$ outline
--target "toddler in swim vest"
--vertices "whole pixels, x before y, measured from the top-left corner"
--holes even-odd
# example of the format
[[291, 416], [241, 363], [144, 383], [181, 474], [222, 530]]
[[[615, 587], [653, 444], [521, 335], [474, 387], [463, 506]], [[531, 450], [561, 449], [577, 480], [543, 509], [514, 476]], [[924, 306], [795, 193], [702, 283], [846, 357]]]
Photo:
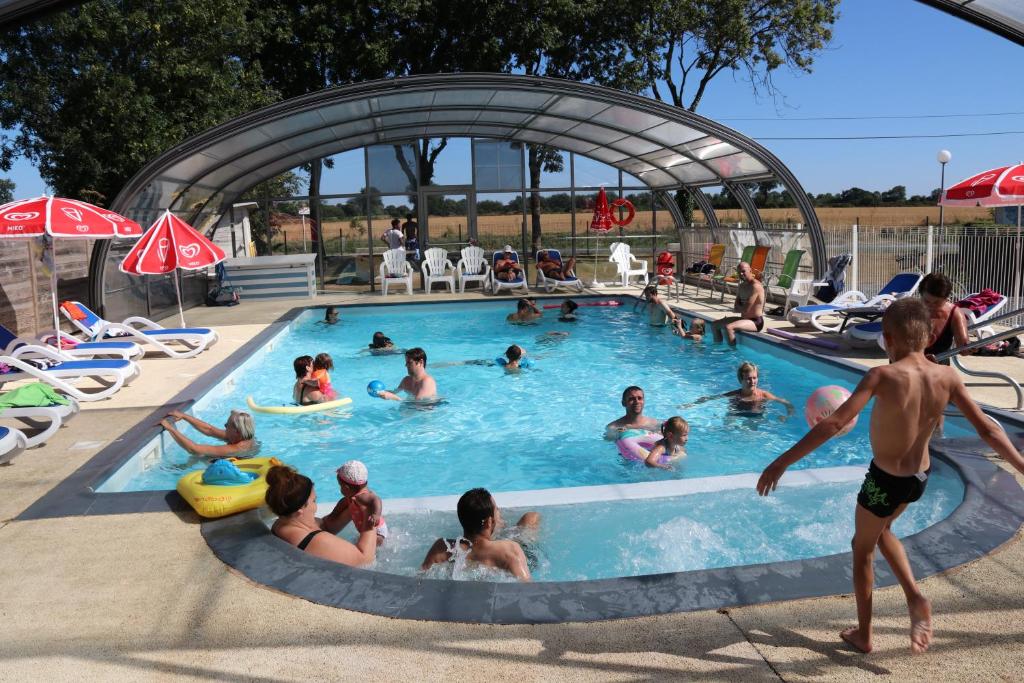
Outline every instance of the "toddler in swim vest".
[[313, 371], [309, 379], [317, 381], [319, 390], [327, 400], [335, 400], [338, 396], [337, 392], [333, 389], [328, 371], [334, 368], [332, 359], [328, 353], [320, 353], [314, 358], [313, 365]]
[[343, 497], [339, 506], [340, 510], [347, 510], [354, 526], [359, 533], [369, 525], [375, 528], [377, 535], [377, 546], [382, 545], [389, 534], [388, 528], [382, 514], [382, 500], [367, 486], [368, 478], [368, 468], [359, 460], [350, 460], [337, 469], [337, 478]]

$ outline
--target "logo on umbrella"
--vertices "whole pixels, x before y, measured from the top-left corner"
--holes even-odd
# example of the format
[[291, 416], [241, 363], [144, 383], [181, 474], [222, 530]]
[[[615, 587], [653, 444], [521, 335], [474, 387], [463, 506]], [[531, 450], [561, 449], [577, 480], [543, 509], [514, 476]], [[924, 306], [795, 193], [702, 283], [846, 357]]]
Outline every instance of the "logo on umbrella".
[[34, 219], [39, 216], [39, 212], [13, 212], [3, 215], [4, 220], [17, 221], [25, 221]]
[[162, 238], [158, 240], [157, 246], [158, 252], [158, 256], [161, 262], [165, 261], [168, 252], [169, 246], [169, 240], [166, 238]]
[[120, 223], [122, 223], [126, 220], [121, 216], [114, 213], [107, 213], [102, 215], [109, 220]]
[[83, 217], [82, 213], [79, 209], [71, 207], [61, 207], [61, 211], [68, 217], [75, 221], [82, 221]]
[[185, 257], [190, 259], [195, 257], [199, 254], [200, 250], [200, 246], [194, 242], [189, 244], [179, 246], [179, 250]]
[[89, 231], [89, 226], [87, 225], [76, 225], [76, 230], [81, 233], [85, 233]]

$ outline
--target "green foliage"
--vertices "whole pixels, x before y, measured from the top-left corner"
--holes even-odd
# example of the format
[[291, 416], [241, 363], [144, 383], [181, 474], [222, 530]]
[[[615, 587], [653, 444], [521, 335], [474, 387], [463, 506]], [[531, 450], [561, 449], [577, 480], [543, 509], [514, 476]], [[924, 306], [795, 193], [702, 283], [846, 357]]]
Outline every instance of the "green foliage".
[[15, 184], [12, 180], [4, 178], [6, 179], [0, 179], [0, 204], [10, 202], [15, 199], [14, 190], [15, 192]]
[[43, 179], [59, 194], [109, 204], [125, 182], [149, 160], [188, 137], [229, 118], [273, 101], [277, 94], [265, 84], [252, 54], [259, 47], [262, 28], [259, 17], [249, 16], [247, 0], [227, 4], [213, 0], [93, 0], [0, 37], [0, 126], [20, 130], [15, 139], [4, 140], [0, 153], [0, 167], [8, 171], [15, 156], [24, 155], [36, 164]]

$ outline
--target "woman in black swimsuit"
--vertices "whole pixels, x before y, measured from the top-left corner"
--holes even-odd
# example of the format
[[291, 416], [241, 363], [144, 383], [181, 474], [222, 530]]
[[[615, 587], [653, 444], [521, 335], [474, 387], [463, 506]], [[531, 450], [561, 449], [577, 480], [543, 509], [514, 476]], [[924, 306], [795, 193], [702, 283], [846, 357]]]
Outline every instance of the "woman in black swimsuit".
[[[943, 273], [930, 273], [923, 278], [919, 286], [919, 293], [930, 314], [932, 326], [932, 334], [929, 345], [924, 351], [926, 355], [936, 355], [949, 350], [955, 346], [963, 346], [969, 342], [966, 317], [960, 308], [948, 300], [953, 285]], [[948, 365], [950, 361], [946, 359], [942, 363]]]
[[266, 476], [268, 487], [265, 499], [269, 507], [279, 518], [273, 525], [271, 530], [274, 535], [292, 545], [315, 556], [350, 566], [364, 566], [374, 562], [377, 543], [374, 526], [359, 531], [359, 537], [355, 545], [338, 537], [317, 518], [316, 494], [311, 480], [287, 466], [277, 465], [269, 470]]

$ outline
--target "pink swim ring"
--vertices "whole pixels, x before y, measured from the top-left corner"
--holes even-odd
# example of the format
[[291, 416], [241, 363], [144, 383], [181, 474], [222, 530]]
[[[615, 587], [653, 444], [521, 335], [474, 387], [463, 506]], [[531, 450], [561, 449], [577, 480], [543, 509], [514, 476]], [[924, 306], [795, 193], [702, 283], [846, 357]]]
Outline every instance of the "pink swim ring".
[[[636, 430], [628, 430], [627, 434], [632, 433], [633, 435], [623, 437], [616, 441], [616, 445], [622, 457], [631, 461], [646, 461], [651, 449], [663, 438], [660, 434], [653, 432], [641, 432], [637, 435]], [[667, 453], [663, 453], [659, 459], [659, 464], [668, 464], [670, 460]]]

